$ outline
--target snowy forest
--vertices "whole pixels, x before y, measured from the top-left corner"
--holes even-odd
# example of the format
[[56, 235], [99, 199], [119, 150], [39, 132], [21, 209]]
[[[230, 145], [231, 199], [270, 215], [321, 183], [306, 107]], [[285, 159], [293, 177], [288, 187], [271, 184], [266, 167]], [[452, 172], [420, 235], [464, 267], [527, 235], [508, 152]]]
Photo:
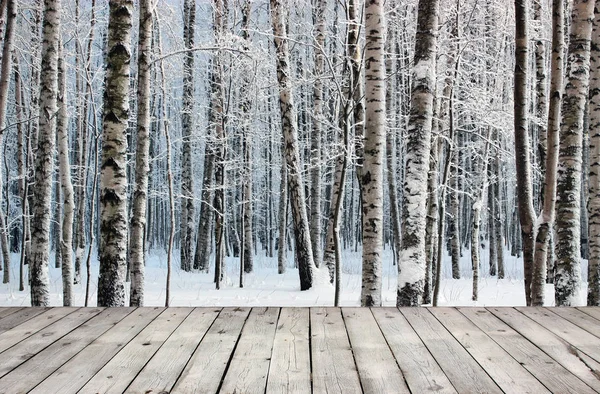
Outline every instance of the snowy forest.
[[[211, 292], [242, 291], [264, 282], [277, 287], [277, 276], [294, 278], [289, 291], [298, 297], [313, 292], [325, 305], [411, 306], [447, 304], [447, 287], [459, 282], [469, 301], [478, 302], [482, 288], [508, 288], [507, 298], [522, 305], [600, 305], [600, 5], [593, 0], [364, 0], [0, 0], [0, 240], [3, 277], [0, 304], [26, 300], [33, 306], [61, 305], [142, 306], [159, 302], [168, 306], [195, 281], [211, 284]], [[191, 305], [205, 289], [184, 300]]]

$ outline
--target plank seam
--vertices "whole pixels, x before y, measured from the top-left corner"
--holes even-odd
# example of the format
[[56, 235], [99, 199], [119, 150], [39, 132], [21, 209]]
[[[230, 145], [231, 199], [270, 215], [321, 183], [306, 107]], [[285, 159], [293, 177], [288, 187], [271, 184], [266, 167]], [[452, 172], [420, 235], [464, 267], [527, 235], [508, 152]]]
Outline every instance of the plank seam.
[[355, 368], [356, 370], [362, 393], [364, 393], [365, 392], [362, 381], [360, 371], [358, 368], [358, 366], [354, 352], [354, 348], [353, 347], [352, 342], [348, 333], [348, 330], [342, 309], [343, 308], [336, 308], [338, 309], [344, 324], [344, 330], [346, 334], [347, 339], [350, 346], [350, 349], [354, 363]]
[[176, 378], [173, 383], [171, 390], [176, 386], [191, 360], [196, 352], [198, 348], [202, 343], [208, 333], [217, 320], [225, 308], [221, 308], [218, 313], [215, 317], [212, 322], [204, 333], [202, 337], [192, 352], [191, 352], [187, 362], [186, 362]]
[[270, 373], [270, 367], [272, 362], [273, 356], [274, 343], [275, 337], [277, 333], [277, 328], [279, 321], [281, 315], [282, 307], [278, 307], [278, 311], [277, 320], [275, 324], [275, 329], [273, 335], [273, 337], [271, 343], [271, 355], [269, 359], [269, 368], [267, 368], [267, 377], [265, 382], [265, 386], [264, 393], [266, 394], [269, 381]]

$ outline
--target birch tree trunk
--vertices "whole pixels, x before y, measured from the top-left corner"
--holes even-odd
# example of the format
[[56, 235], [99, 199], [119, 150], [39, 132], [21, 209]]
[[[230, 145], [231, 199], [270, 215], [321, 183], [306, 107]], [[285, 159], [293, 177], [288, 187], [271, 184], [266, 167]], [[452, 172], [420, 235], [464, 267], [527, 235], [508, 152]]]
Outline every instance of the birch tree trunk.
[[[253, 256], [254, 252], [253, 247], [253, 203], [252, 160], [253, 162], [250, 129], [252, 104], [251, 93], [251, 81], [249, 76], [244, 76], [243, 85], [241, 89], [243, 96], [242, 103], [243, 129], [243, 151], [245, 166], [243, 192], [243, 232], [243, 265], [245, 274], [253, 271]], [[250, 40], [249, 35], [251, 8], [251, 4], [250, 0], [245, 0], [243, 8], [242, 27], [242, 37], [246, 43], [246, 47], [249, 48]]]
[[48, 272], [49, 254], [52, 182], [55, 143], [56, 139], [56, 124], [54, 118], [57, 112], [57, 91], [58, 87], [57, 74], [58, 50], [61, 5], [59, 0], [45, 0], [44, 5], [43, 40], [42, 53], [40, 91], [39, 127], [38, 146], [35, 162], [35, 174], [33, 219], [31, 223], [32, 230], [30, 272], [31, 302], [33, 306], [47, 306], [49, 302], [49, 276]]
[[103, 140], [100, 185], [100, 246], [99, 251], [100, 269], [98, 281], [98, 306], [112, 307], [125, 305], [125, 291], [124, 286], [127, 261], [127, 234], [128, 228], [127, 217], [127, 138], [126, 134], [129, 114], [129, 94], [130, 58], [133, 0], [111, 0], [109, 4], [108, 44], [107, 67], [105, 82], [103, 121]]
[[531, 304], [530, 293], [532, 272], [535, 231], [531, 171], [529, 135], [527, 125], [527, 94], [528, 43], [527, 26], [527, 14], [528, 0], [515, 0], [516, 36], [515, 53], [516, 61], [515, 65], [514, 100], [515, 155], [517, 179], [517, 195], [522, 238], [524, 266], [524, 282], [527, 306]]
[[[15, 0], [7, 0], [5, 5], [6, 9], [6, 19], [4, 35], [4, 40], [0, 64], [0, 148], [3, 148], [3, 136], [6, 125], [6, 117], [10, 77], [12, 69], [11, 62], [14, 37], [14, 29], [16, 21], [17, 11], [17, 5]], [[0, 241], [2, 250], [3, 266], [3, 283], [8, 283], [10, 279], [10, 257], [8, 245], [8, 235], [4, 210], [0, 206]], [[3, 182], [0, 182], [0, 196], [4, 195], [2, 189]], [[1, 12], [5, 12], [3, 6]], [[0, 170], [0, 179], [2, 173]], [[0, 157], [4, 156], [0, 153]]]
[[[359, 68], [355, 73], [356, 64], [361, 64], [361, 53], [359, 45], [359, 38], [360, 22], [357, 11], [357, 6], [355, 0], [347, 0], [347, 8], [348, 28], [346, 42], [346, 56], [348, 60], [348, 68], [350, 71], [350, 78], [347, 97], [346, 97], [348, 108], [343, 107], [345, 111], [354, 108], [351, 114], [341, 114], [340, 124], [343, 131], [349, 122], [355, 124], [357, 133], [362, 137], [362, 128], [358, 125], [358, 121], [362, 122], [362, 118], [357, 118], [356, 106], [360, 104], [355, 101], [355, 93], [362, 85]], [[331, 284], [336, 277], [336, 254], [335, 231], [336, 203], [341, 193], [343, 198], [343, 192], [344, 188], [342, 175], [344, 155], [350, 155], [349, 151], [346, 152], [342, 151], [340, 156], [336, 159], [336, 163], [333, 176], [334, 180], [331, 191], [332, 208], [329, 213], [327, 227], [326, 242], [323, 259], [323, 265], [328, 268]], [[347, 211], [351, 212], [352, 208]]]
[[590, 156], [589, 195], [588, 205], [589, 221], [589, 240], [588, 283], [587, 306], [600, 306], [600, 3], [595, 6], [594, 12], [596, 17], [593, 24], [590, 60], [589, 114]]
[[277, 58], [277, 76], [280, 90], [279, 97], [286, 158], [288, 174], [288, 184], [294, 223], [295, 249], [298, 264], [301, 290], [306, 290], [312, 287], [314, 271], [315, 269], [309, 231], [309, 226], [306, 208], [304, 203], [305, 199], [304, 184], [301, 173], [301, 165], [299, 155], [297, 120], [296, 111], [290, 78], [291, 74], [289, 48], [284, 18], [285, 12], [282, 0], [270, 0], [271, 14]]
[[137, 102], [137, 142], [136, 153], [135, 182], [130, 233], [130, 268], [131, 272], [130, 297], [130, 307], [144, 306], [144, 286], [145, 258], [144, 241], [146, 226], [148, 186], [150, 127], [150, 56], [153, 24], [151, 0], [140, 0], [139, 5], [138, 71]]
[[411, 105], [407, 135], [407, 157], [403, 196], [402, 249], [400, 253], [397, 302], [397, 306], [417, 306], [422, 303], [425, 275], [425, 239], [427, 184], [427, 175], [429, 168], [429, 154], [430, 150], [433, 107], [433, 97], [435, 89], [435, 72], [439, 0], [420, 0], [418, 8], [416, 42], [414, 60], [414, 68], [411, 92]]
[[289, 199], [288, 194], [288, 186], [287, 165], [283, 154], [280, 174], [280, 191], [279, 210], [278, 214], [279, 218], [279, 227], [278, 250], [278, 273], [281, 274], [285, 273], [286, 269], [286, 258], [287, 250], [286, 246], [287, 234], [287, 225], [288, 203]]
[[580, 242], [580, 204], [582, 161], [582, 146], [584, 111], [589, 84], [591, 34], [595, 0], [574, 0], [571, 15], [571, 27], [566, 65], [566, 86], [561, 109], [562, 114], [557, 179], [556, 225], [557, 229], [556, 254], [555, 302], [557, 306], [578, 305], [581, 279]]
[[[74, 191], [71, 179], [71, 169], [69, 155], [69, 141], [67, 108], [68, 104], [66, 93], [66, 72], [61, 44], [59, 60], [58, 61], [58, 98], [59, 110], [57, 118], [57, 136], [59, 160], [59, 164], [60, 186], [62, 191], [63, 205], [61, 232], [60, 240], [62, 280], [63, 286], [63, 306], [72, 306], [72, 301], [73, 274], [72, 269], [73, 261], [72, 256], [73, 238], [74, 196]], [[59, 200], [56, 204], [60, 204]]]
[[[552, 235], [555, 214], [556, 192], [556, 184], [560, 127], [560, 109], [563, 90], [564, 25], [564, 0], [552, 0], [552, 24], [553, 28], [552, 43], [551, 75], [550, 98], [547, 125], [547, 135], [545, 146], [541, 146], [542, 142], [540, 140], [540, 147], [544, 152], [545, 163], [543, 207], [540, 218], [536, 240], [531, 288], [531, 302], [533, 306], [543, 306], [545, 298], [544, 292], [546, 280], [549, 246]], [[590, 196], [592, 193], [592, 171], [590, 175]], [[591, 96], [590, 110], [592, 106], [593, 99]], [[590, 266], [593, 264], [590, 258]], [[592, 216], [590, 211], [590, 220]]]
[[181, 115], [182, 117], [182, 156], [181, 215], [180, 238], [180, 255], [181, 269], [189, 272], [192, 268], [192, 246], [194, 222], [194, 203], [193, 199], [194, 195], [192, 168], [193, 170], [192, 157], [192, 139], [193, 119], [192, 114], [194, 106], [194, 81], [193, 77], [194, 63], [194, 52], [189, 50], [194, 47], [195, 21], [196, 4], [194, 0], [184, 0], [184, 40], [186, 49], [183, 72], [183, 98]]
[[365, 7], [365, 29], [366, 33], [365, 50], [365, 77], [366, 81], [365, 92], [365, 123], [364, 156], [361, 187], [362, 209], [362, 235], [363, 241], [361, 306], [381, 306], [383, 234], [383, 170], [385, 150], [385, 128], [386, 124], [385, 109], [385, 66], [384, 55], [385, 33], [386, 26], [383, 0], [368, 1]]
[[325, 20], [327, 4], [327, 0], [316, 0], [317, 5], [316, 10], [315, 65], [314, 72], [315, 80], [313, 92], [314, 105], [313, 112], [314, 113], [311, 137], [310, 197], [310, 228], [313, 256], [316, 267], [319, 267], [322, 257], [322, 231], [321, 202], [322, 198], [321, 187], [321, 165], [323, 124], [327, 121], [324, 116], [323, 105], [323, 75], [325, 68]]

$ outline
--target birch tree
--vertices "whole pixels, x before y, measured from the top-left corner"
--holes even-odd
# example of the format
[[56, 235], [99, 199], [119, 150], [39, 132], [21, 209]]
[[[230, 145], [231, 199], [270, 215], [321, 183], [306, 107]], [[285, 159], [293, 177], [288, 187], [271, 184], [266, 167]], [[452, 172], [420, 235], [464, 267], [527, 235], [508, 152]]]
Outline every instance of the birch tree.
[[590, 246], [588, 273], [588, 283], [587, 306], [600, 306], [600, 4], [596, 4], [594, 10], [595, 18], [593, 24], [590, 59], [589, 115], [590, 155], [589, 198], [588, 202]]
[[109, 5], [107, 68], [105, 78], [103, 121], [103, 139], [100, 184], [100, 243], [99, 252], [100, 268], [98, 282], [98, 306], [108, 307], [125, 306], [125, 293], [124, 288], [127, 253], [127, 168], [126, 164], [127, 140], [126, 134], [129, 114], [129, 94], [130, 58], [133, 0], [110, 0]]
[[69, 143], [68, 126], [66, 85], [66, 72], [61, 43], [60, 48], [60, 54], [58, 62], [58, 101], [59, 107], [57, 119], [57, 137], [59, 161], [59, 166], [60, 186], [62, 191], [63, 207], [62, 221], [60, 239], [62, 280], [63, 286], [63, 306], [72, 306], [73, 280], [72, 266], [73, 262], [72, 256], [73, 238], [74, 196], [74, 191], [71, 179], [71, 170], [69, 154]]
[[[12, 67], [11, 63], [14, 37], [14, 30], [16, 22], [17, 12], [17, 4], [15, 0], [7, 0], [1, 10], [0, 8], [0, 13], [4, 13], [4, 6], [6, 11], [6, 18], [4, 26], [4, 39], [1, 56], [0, 65], [0, 147], [4, 146], [3, 141], [3, 137], [6, 127], [6, 118], [9, 88], [9, 84]], [[0, 208], [0, 241], [2, 250], [3, 266], [3, 283], [8, 283], [10, 278], [10, 257], [8, 245], [8, 234], [6, 226], [6, 220], [3, 208]], [[4, 195], [2, 186], [3, 182], [0, 182], [0, 195]], [[0, 170], [0, 179], [3, 172]], [[0, 36], [3, 30], [0, 29]]]
[[270, 0], [270, 7], [277, 61], [277, 77], [279, 85], [279, 98], [286, 160], [288, 175], [288, 186], [294, 224], [295, 250], [298, 264], [301, 290], [307, 290], [313, 286], [313, 277], [315, 269], [309, 230], [309, 226], [305, 203], [304, 183], [302, 178], [299, 151], [296, 111], [290, 78], [291, 74], [290, 63], [289, 44], [287, 38], [284, 3], [280, 0]]
[[[552, 50], [551, 67], [550, 96], [546, 134], [546, 140], [539, 140], [540, 150], [544, 152], [542, 156], [545, 161], [544, 188], [543, 205], [540, 217], [536, 239], [533, 270], [531, 286], [531, 302], [533, 306], [543, 306], [545, 298], [544, 292], [546, 280], [548, 253], [549, 245], [552, 234], [555, 213], [556, 193], [556, 181], [558, 161], [558, 154], [560, 127], [560, 109], [563, 90], [564, 26], [564, 0], [552, 0]], [[592, 195], [592, 185], [593, 169], [590, 174], [590, 195]], [[591, 109], [594, 101], [591, 93], [590, 116], [592, 116]], [[590, 252], [595, 241], [592, 236], [590, 246]], [[590, 120], [590, 134], [592, 135], [592, 123]], [[592, 223], [593, 217], [590, 211], [590, 223]], [[590, 267], [593, 263], [590, 258]]]
[[321, 245], [322, 239], [322, 228], [321, 202], [322, 198], [321, 187], [321, 165], [323, 124], [325, 123], [323, 107], [323, 75], [325, 68], [325, 23], [327, 0], [316, 0], [316, 8], [315, 12], [316, 22], [315, 26], [316, 30], [315, 45], [315, 62], [314, 71], [315, 81], [313, 91], [314, 106], [313, 109], [313, 126], [311, 136], [310, 205], [310, 228], [313, 256], [316, 266], [319, 267], [322, 256], [322, 249]]
[[31, 306], [47, 306], [49, 302], [49, 275], [48, 271], [49, 257], [52, 181], [55, 141], [56, 143], [56, 123], [54, 118], [57, 112], [57, 92], [58, 86], [57, 75], [58, 49], [61, 5], [60, 0], [44, 0], [43, 40], [42, 51], [40, 91], [40, 101], [38, 127], [37, 151], [35, 159], [35, 173], [33, 219], [31, 223], [31, 251], [30, 272]]
[[559, 306], [578, 305], [581, 278], [580, 255], [580, 204], [582, 161], [582, 143], [585, 102], [587, 98], [589, 83], [591, 35], [595, 1], [591, 0], [574, 0], [571, 13], [571, 28], [569, 36], [568, 55], [566, 61], [566, 85], [561, 110], [562, 117], [560, 135], [557, 181], [556, 224], [557, 229], [556, 254], [555, 302]]
[[515, 52], [514, 111], [515, 153], [517, 180], [517, 190], [518, 206], [523, 248], [524, 282], [527, 305], [530, 305], [531, 273], [533, 262], [534, 238], [534, 214], [529, 145], [529, 134], [527, 126], [527, 112], [528, 44], [527, 24], [528, 12], [528, 0], [515, 0], [516, 36]]
[[383, 171], [386, 139], [385, 134], [386, 119], [385, 112], [385, 75], [386, 71], [384, 57], [385, 31], [386, 25], [383, 1], [374, 0], [367, 2], [365, 9], [365, 29], [366, 33], [365, 50], [365, 117], [364, 159], [361, 182], [362, 212], [362, 233], [363, 241], [362, 264], [362, 281], [361, 306], [381, 306], [381, 297], [383, 237]]
[[130, 261], [131, 277], [130, 306], [143, 306], [144, 300], [145, 242], [147, 205], [149, 161], [150, 103], [150, 56], [153, 24], [151, 0], [140, 0], [139, 5], [138, 69], [137, 104], [137, 136], [135, 182], [130, 233]]
[[194, 222], [194, 205], [193, 178], [192, 171], [193, 167], [192, 160], [192, 139], [193, 120], [192, 116], [194, 104], [194, 81], [193, 77], [194, 63], [194, 52], [190, 50], [194, 45], [195, 23], [196, 5], [195, 0], [184, 0], [184, 44], [186, 49], [183, 72], [183, 98], [181, 115], [182, 131], [182, 150], [181, 159], [182, 163], [181, 184], [181, 194], [180, 257], [182, 270], [189, 272], [192, 268], [192, 246]]
[[397, 306], [419, 306], [422, 302], [424, 287], [426, 262], [425, 243], [427, 181], [433, 112], [433, 97], [435, 90], [435, 74], [439, 0], [420, 0], [418, 5], [417, 30], [415, 41], [414, 66], [411, 91], [411, 104], [407, 134], [407, 151], [402, 213], [402, 249], [400, 253], [397, 300]]
[[[253, 168], [252, 161], [252, 148], [251, 141], [252, 139], [250, 131], [252, 102], [251, 95], [252, 81], [248, 75], [244, 75], [241, 90], [243, 96], [241, 105], [242, 109], [243, 122], [242, 126], [243, 152], [245, 167], [243, 191], [243, 229], [242, 262], [245, 274], [253, 271], [253, 254], [254, 250], [253, 245], [253, 191], [252, 172]], [[242, 37], [245, 42], [245, 49], [249, 49], [250, 39], [249, 34], [250, 26], [251, 4], [250, 0], [245, 0], [243, 5], [242, 26]]]

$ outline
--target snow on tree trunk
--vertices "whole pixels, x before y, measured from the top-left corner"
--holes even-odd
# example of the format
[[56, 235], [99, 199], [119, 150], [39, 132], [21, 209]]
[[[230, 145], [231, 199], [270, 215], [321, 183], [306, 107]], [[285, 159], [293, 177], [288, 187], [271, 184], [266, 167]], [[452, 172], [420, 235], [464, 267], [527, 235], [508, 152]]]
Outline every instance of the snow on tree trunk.
[[193, 166], [192, 161], [192, 139], [194, 99], [194, 81], [193, 77], [194, 63], [194, 51], [189, 51], [194, 45], [194, 32], [196, 5], [195, 0], [184, 0], [184, 38], [185, 48], [189, 50], [185, 54], [183, 72], [183, 94], [181, 115], [182, 119], [182, 151], [181, 196], [180, 257], [181, 270], [188, 271], [192, 270], [192, 245], [195, 213], [194, 206]]
[[[564, 26], [564, 0], [552, 0], [552, 18], [553, 24], [550, 97], [547, 128], [547, 137], [543, 148], [545, 153], [545, 167], [543, 206], [538, 228], [534, 256], [534, 262], [531, 286], [531, 305], [536, 306], [544, 306], [544, 294], [547, 272], [547, 264], [554, 221], [556, 197], [556, 183], [560, 126], [560, 110], [563, 87]], [[591, 187], [592, 183], [592, 175], [590, 175], [590, 195], [592, 195]]]
[[146, 229], [147, 203], [148, 187], [150, 128], [150, 84], [151, 80], [149, 59], [151, 47], [153, 22], [151, 9], [152, 5], [151, 0], [140, 0], [139, 7], [138, 71], [137, 102], [137, 139], [135, 173], [135, 186], [132, 211], [130, 233], [130, 269], [131, 273], [130, 296], [130, 307], [144, 306], [144, 287], [145, 257], [144, 240]]
[[397, 300], [397, 306], [419, 306], [422, 302], [425, 274], [425, 239], [427, 184], [427, 176], [429, 168], [430, 137], [432, 128], [433, 98], [435, 87], [435, 73], [439, 0], [419, 0], [417, 27], [411, 95], [411, 106], [408, 125], [407, 138], [406, 170], [404, 183], [402, 223], [402, 249], [400, 253]]
[[[536, 32], [535, 43], [535, 50], [534, 54], [535, 58], [536, 80], [536, 102], [535, 115], [538, 138], [538, 155], [539, 163], [542, 175], [542, 184], [546, 169], [547, 139], [548, 126], [547, 122], [548, 110], [548, 98], [546, 94], [546, 67], [545, 46], [542, 27], [542, 0], [533, 0], [534, 18], [538, 27]], [[555, 23], [554, 19], [552, 26], [556, 26]]]
[[385, 33], [386, 26], [383, 1], [374, 0], [367, 3], [365, 9], [365, 29], [366, 33], [365, 50], [365, 116], [364, 157], [361, 182], [362, 214], [362, 236], [363, 240], [362, 263], [362, 281], [361, 306], [381, 306], [383, 234], [383, 169], [385, 157], [385, 128], [386, 124], [385, 107], [385, 68], [384, 55]]
[[32, 228], [30, 274], [31, 302], [33, 306], [47, 306], [49, 302], [49, 277], [48, 273], [49, 255], [51, 206], [54, 153], [56, 138], [56, 123], [54, 117], [57, 112], [57, 91], [58, 87], [57, 74], [58, 50], [61, 5], [59, 0], [45, 0], [44, 6], [43, 38], [40, 87], [39, 130], [37, 152], [35, 159], [35, 173], [33, 218], [31, 224]]
[[588, 203], [589, 223], [589, 240], [588, 283], [587, 306], [600, 306], [600, 4], [596, 4], [594, 12], [596, 17], [593, 23], [593, 27], [590, 58], [589, 116], [590, 152], [589, 197]]
[[100, 241], [99, 252], [100, 268], [98, 282], [98, 306], [111, 307], [125, 305], [125, 291], [124, 286], [127, 261], [127, 236], [128, 230], [127, 213], [127, 131], [129, 112], [129, 89], [131, 36], [133, 0], [112, 0], [109, 11], [107, 67], [105, 81], [103, 120], [103, 139], [100, 184]]
[[[10, 77], [12, 70], [11, 64], [13, 43], [14, 39], [14, 30], [17, 13], [17, 4], [15, 0], [8, 0], [5, 5], [6, 9], [6, 21], [2, 24], [5, 29], [4, 34], [4, 40], [0, 63], [0, 147], [3, 147], [3, 136], [6, 125], [6, 117]], [[10, 257], [8, 245], [8, 235], [5, 216], [3, 208], [0, 208], [0, 241], [2, 250], [3, 266], [3, 283], [8, 283], [10, 279]], [[3, 189], [3, 182], [0, 182], [0, 196], [4, 196]], [[0, 168], [0, 179], [2, 173]], [[4, 155], [0, 153], [0, 158]], [[2, 12], [5, 10], [3, 6]]]
[[271, 14], [277, 58], [277, 77], [280, 90], [279, 96], [281, 116], [288, 175], [288, 184], [294, 224], [294, 228], [296, 259], [298, 263], [301, 290], [307, 290], [313, 286], [314, 264], [308, 219], [305, 204], [304, 182], [302, 178], [299, 151], [296, 109], [294, 105], [294, 99], [292, 90], [289, 47], [285, 25], [284, 6], [282, 0], [270, 0]]
[[528, 93], [527, 84], [528, 50], [527, 19], [527, 0], [515, 0], [516, 36], [515, 55], [516, 59], [514, 77], [514, 122], [515, 144], [515, 156], [517, 179], [517, 195], [519, 216], [522, 238], [524, 266], [524, 281], [526, 300], [527, 305], [530, 305], [531, 272], [533, 263], [534, 236], [534, 214], [532, 188], [530, 153], [529, 134], [527, 126]]
[[557, 229], [556, 254], [555, 302], [557, 306], [579, 305], [579, 297], [581, 277], [580, 244], [580, 204], [582, 161], [582, 143], [585, 102], [587, 98], [589, 83], [591, 35], [595, 1], [590, 0], [575, 0], [572, 6], [568, 53], [566, 61], [566, 85], [561, 110], [562, 117], [560, 135], [557, 181], [556, 224]]
[[[57, 118], [57, 137], [59, 160], [59, 165], [60, 185], [62, 192], [63, 203], [62, 222], [60, 238], [62, 280], [63, 286], [63, 306], [72, 306], [72, 300], [73, 275], [72, 268], [73, 261], [72, 256], [73, 237], [74, 197], [74, 191], [71, 176], [68, 124], [66, 86], [66, 71], [61, 49], [61, 54], [58, 61], [58, 98], [59, 110]], [[59, 200], [56, 204], [60, 204]]]
[[324, 116], [323, 105], [323, 75], [325, 68], [325, 22], [327, 4], [327, 0], [316, 0], [316, 6], [315, 61], [314, 75], [316, 79], [314, 84], [313, 93], [314, 104], [313, 113], [313, 126], [311, 134], [311, 143], [310, 148], [311, 152], [310, 183], [310, 228], [313, 256], [316, 267], [319, 267], [322, 256], [322, 242], [321, 187], [322, 143], [323, 125], [326, 120]]

